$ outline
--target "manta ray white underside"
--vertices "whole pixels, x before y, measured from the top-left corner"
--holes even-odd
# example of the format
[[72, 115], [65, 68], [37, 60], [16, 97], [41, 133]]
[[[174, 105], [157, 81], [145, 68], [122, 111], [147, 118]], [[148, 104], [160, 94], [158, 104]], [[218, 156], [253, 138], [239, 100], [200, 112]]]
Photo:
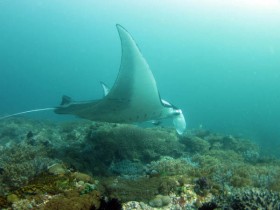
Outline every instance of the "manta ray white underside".
[[[164, 119], [165, 118], [173, 118], [173, 123], [178, 133], [181, 134], [186, 130], [186, 124], [184, 116], [181, 110], [172, 105], [168, 102], [160, 98], [159, 92], [153, 75], [146, 61], [134, 40], [125, 28], [120, 25], [116, 25], [120, 37], [122, 52], [121, 63], [118, 76], [112, 88], [109, 89], [103, 85], [105, 95], [102, 99], [80, 102], [72, 101], [70, 97], [64, 96], [60, 106], [53, 108], [56, 114], [69, 114], [95, 121], [119, 123], [130, 123], [147, 121]], [[24, 112], [40, 111], [45, 109], [40, 109]], [[10, 117], [8, 115], [2, 118]], [[47, 110], [52, 109], [52, 108], [47, 108]], [[20, 114], [18, 113], [10, 116]]]

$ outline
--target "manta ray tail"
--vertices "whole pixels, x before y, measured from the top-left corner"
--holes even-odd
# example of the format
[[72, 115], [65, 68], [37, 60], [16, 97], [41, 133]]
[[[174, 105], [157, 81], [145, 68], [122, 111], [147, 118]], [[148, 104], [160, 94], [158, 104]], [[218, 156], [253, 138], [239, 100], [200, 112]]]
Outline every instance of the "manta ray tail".
[[52, 110], [56, 109], [54, 108], [41, 108], [43, 109], [38, 109], [30, 110], [26, 111], [13, 114], [4, 116], [2, 117], [0, 117], [0, 121], [1, 120], [15, 116], [21, 115], [34, 112], [38, 112]]

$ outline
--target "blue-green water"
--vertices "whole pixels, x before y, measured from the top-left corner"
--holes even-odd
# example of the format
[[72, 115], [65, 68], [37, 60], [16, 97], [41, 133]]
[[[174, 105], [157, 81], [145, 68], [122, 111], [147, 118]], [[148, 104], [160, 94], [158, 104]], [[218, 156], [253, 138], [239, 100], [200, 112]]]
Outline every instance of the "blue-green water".
[[[102, 93], [99, 81], [112, 85], [117, 75], [121, 55], [120, 42], [115, 26], [116, 22], [123, 25], [134, 37], [154, 73], [162, 97], [183, 109], [188, 122], [188, 128], [201, 126], [216, 131], [248, 136], [267, 145], [280, 145], [280, 39], [280, 2], [276, 0], [216, 0], [134, 1], [129, 0], [115, 1], [71, 1], [67, 0], [55, 1], [31, 0], [19, 1], [0, 0], [0, 115], [9, 114], [36, 108], [51, 107], [58, 105], [62, 94], [67, 94], [78, 100], [92, 99], [101, 97]], [[50, 119], [62, 118], [51, 113], [37, 113], [28, 116]]]

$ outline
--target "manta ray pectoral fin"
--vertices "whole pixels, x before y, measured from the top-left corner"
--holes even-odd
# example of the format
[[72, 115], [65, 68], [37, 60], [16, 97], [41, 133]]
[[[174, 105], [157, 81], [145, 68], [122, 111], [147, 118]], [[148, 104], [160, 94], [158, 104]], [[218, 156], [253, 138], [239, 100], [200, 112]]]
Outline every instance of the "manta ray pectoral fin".
[[176, 112], [173, 117], [173, 124], [176, 129], [177, 133], [180, 135], [182, 135], [184, 132], [186, 128], [186, 123], [185, 118], [183, 114], [182, 110], [178, 109], [180, 110], [176, 110]]
[[100, 81], [100, 83], [102, 87], [103, 91], [103, 95], [104, 97], [107, 96], [110, 91], [110, 89], [104, 82]]

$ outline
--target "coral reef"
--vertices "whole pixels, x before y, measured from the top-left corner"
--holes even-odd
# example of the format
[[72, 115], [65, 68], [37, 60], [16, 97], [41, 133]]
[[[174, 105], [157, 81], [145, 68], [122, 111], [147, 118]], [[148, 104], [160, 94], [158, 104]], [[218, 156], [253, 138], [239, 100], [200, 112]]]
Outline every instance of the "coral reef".
[[101, 124], [98, 129], [92, 128], [86, 143], [95, 151], [91, 156], [91, 160], [98, 160], [102, 159], [102, 165], [98, 166], [101, 168], [107, 168], [114, 162], [126, 160], [140, 161], [143, 163], [147, 163], [153, 160], [157, 160], [162, 156], [179, 156], [182, 152], [181, 145], [179, 142], [175, 133], [171, 133], [164, 130], [149, 129], [145, 129], [130, 125], [106, 124]]
[[46, 149], [40, 145], [35, 147], [30, 145], [24, 142], [13, 146], [3, 149], [0, 155], [0, 164], [3, 170], [0, 176], [0, 193], [5, 188], [9, 187], [11, 188], [15, 188], [27, 183], [31, 178], [37, 175], [47, 169], [48, 165], [54, 163], [54, 160], [46, 156]]
[[112, 198], [117, 198], [123, 202], [127, 202], [132, 200], [137, 201], [143, 201], [148, 202], [152, 198], [158, 194], [167, 195], [170, 191], [175, 191], [179, 184], [171, 177], [154, 177], [150, 178], [146, 177], [140, 178], [136, 180], [132, 180], [119, 177], [113, 177], [109, 178], [100, 178], [100, 185], [102, 185], [103, 189], [101, 189], [105, 194]]
[[199, 195], [205, 195], [207, 194], [210, 187], [208, 181], [206, 177], [200, 177], [202, 178], [198, 178], [195, 182], [195, 184], [194, 191]]
[[149, 201], [149, 205], [153, 207], [162, 207], [167, 205], [171, 203], [171, 198], [169, 196], [157, 195], [156, 197]]
[[11, 118], [0, 123], [0, 209], [98, 209], [120, 208], [121, 204], [124, 209], [213, 209], [279, 209], [280, 175], [280, 159], [263, 157], [260, 147], [248, 139], [215, 133], [206, 130], [198, 129], [191, 130], [182, 136], [178, 136], [175, 131], [160, 127], [150, 128], [143, 128], [132, 125], [127, 125], [81, 121], [57, 124], [20, 118]]
[[81, 195], [76, 191], [68, 191], [70, 192], [66, 192], [62, 195], [58, 195], [55, 197], [51, 199], [43, 206], [38, 208], [39, 209], [49, 209], [58, 210], [62, 209], [73, 210], [83, 210], [98, 209], [100, 206], [100, 195], [97, 191], [93, 191], [87, 194]]
[[215, 198], [210, 202], [213, 203], [220, 208], [225, 209], [234, 210], [255, 209], [262, 209], [273, 210], [280, 209], [280, 194], [278, 193], [272, 192], [265, 189], [259, 189], [255, 188], [247, 189], [249, 188], [245, 188], [241, 189], [237, 189], [232, 191], [231, 194], [227, 194], [219, 196]]
[[175, 159], [171, 157], [165, 156], [163, 157], [162, 157], [157, 161], [153, 161], [150, 163], [146, 165], [145, 169], [147, 174], [150, 175], [154, 176], [157, 175], [165, 176], [180, 175], [187, 174], [195, 168], [197, 167], [195, 163], [194, 163], [189, 159], [185, 158]]
[[115, 163], [114, 161], [111, 165], [110, 164], [109, 170], [112, 174], [119, 175], [123, 177], [125, 177], [129, 179], [135, 179], [141, 176], [143, 176], [144, 172], [144, 165], [139, 162], [140, 161], [133, 162], [129, 160], [123, 160]]
[[[60, 174], [42, 173], [37, 176], [26, 185], [19, 188], [12, 193], [7, 195], [4, 201], [6, 202], [5, 205], [1, 203], [1, 207], [5, 207], [9, 203], [12, 207], [12, 209], [80, 209], [98, 209], [100, 205], [100, 201], [101, 197], [100, 193], [96, 190], [98, 182], [91, 177], [89, 179], [88, 175], [80, 174], [77, 177], [77, 172], [69, 172], [65, 174]], [[82, 178], [85, 181], [81, 181]]]

